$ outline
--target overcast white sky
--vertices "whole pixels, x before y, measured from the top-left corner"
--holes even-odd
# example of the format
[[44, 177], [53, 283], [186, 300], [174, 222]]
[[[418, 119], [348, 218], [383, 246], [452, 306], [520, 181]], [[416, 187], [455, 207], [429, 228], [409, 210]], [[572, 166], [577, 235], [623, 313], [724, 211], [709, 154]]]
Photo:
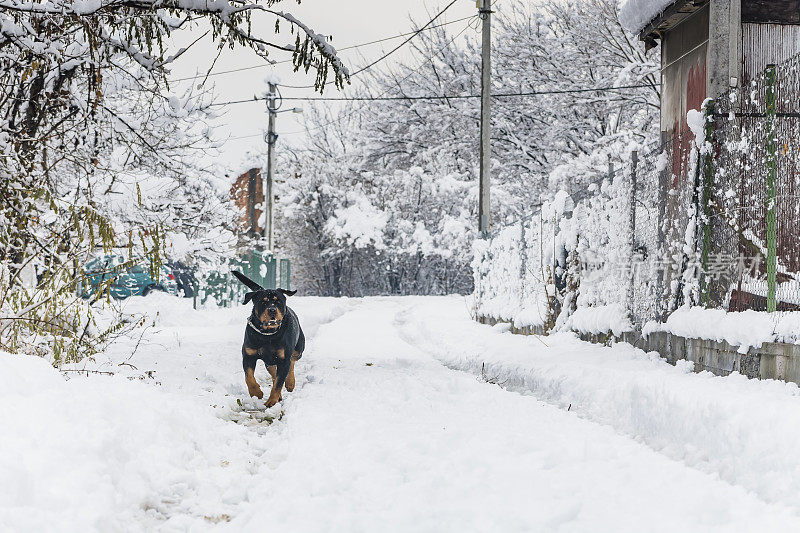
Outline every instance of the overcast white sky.
[[[379, 0], [303, 0], [299, 6], [292, 0], [285, 0], [277, 5], [279, 9], [290, 12], [317, 32], [333, 36], [332, 43], [337, 49], [407, 32], [411, 29], [411, 18], [423, 25], [450, 1], [438, 0], [406, 2]], [[219, 134], [235, 137], [255, 135], [249, 138], [230, 140], [226, 143], [221, 162], [237, 168], [248, 150], [267, 150], [261, 135], [266, 126], [267, 115], [264, 101], [227, 106], [224, 119], [219, 121]], [[271, 72], [275, 73], [282, 83], [300, 85], [313, 84], [313, 74], [293, 73], [291, 63], [209, 77], [220, 101], [251, 98], [255, 94], [262, 94], [266, 91], [265, 77]], [[173, 67], [171, 78], [181, 78], [205, 72], [216, 54], [209, 36], [184, 55]], [[399, 39], [344, 52], [340, 55], [351, 70], [379, 57], [403, 41]], [[216, 72], [260, 64], [264, 62], [247, 49], [239, 48], [233, 51], [226, 49], [211, 72]], [[278, 114], [277, 131], [284, 136], [278, 142], [289, 142], [300, 134], [302, 116], [291, 113]], [[436, 23], [445, 22], [477, 14], [475, 0], [458, 0]], [[313, 90], [281, 89], [284, 96], [313, 96]], [[288, 27], [284, 25], [277, 42], [292, 42]], [[408, 57], [404, 50], [400, 50], [387, 59], [388, 64]], [[290, 54], [277, 51], [272, 57], [277, 60], [291, 58]], [[339, 92], [332, 85], [324, 90], [327, 96], [336, 96]], [[462, 22], [450, 27], [455, 32], [462, 30]], [[284, 108], [302, 104], [286, 102]]]

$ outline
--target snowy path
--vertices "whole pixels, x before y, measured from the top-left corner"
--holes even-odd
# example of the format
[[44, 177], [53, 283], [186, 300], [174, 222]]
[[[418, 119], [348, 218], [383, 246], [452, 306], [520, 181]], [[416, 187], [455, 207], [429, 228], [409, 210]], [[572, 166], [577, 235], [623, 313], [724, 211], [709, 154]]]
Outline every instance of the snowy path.
[[[642, 436], [592, 414], [578, 394], [574, 411], [558, 408], [560, 398], [506, 375], [502, 385], [527, 393], [512, 392], [454, 368], [472, 371], [480, 357], [500, 376], [506, 359], [517, 371], [531, 361], [531, 339], [514, 338], [468, 321], [463, 301], [453, 298], [387, 298], [340, 300], [306, 299], [293, 301], [311, 341], [298, 367], [298, 388], [267, 414], [245, 395], [238, 359], [243, 309], [195, 311], [162, 309], [158, 331], [134, 358], [137, 369], [155, 369], [160, 384], [121, 376], [75, 378], [66, 383], [42, 365], [16, 363], [20, 375], [0, 384], [12, 393], [1, 395], [0, 420], [14, 427], [9, 445], [0, 438], [0, 475], [20, 482], [0, 489], [0, 522], [12, 529], [121, 531], [154, 528], [177, 531], [217, 528], [233, 531], [616, 531], [790, 531], [799, 526], [798, 509], [738, 485], [712, 469], [676, 460]], [[544, 349], [544, 362], [562, 369], [566, 378], [592, 366], [568, 355], [577, 343]], [[35, 367], [44, 385], [31, 394], [21, 375]], [[42, 424], [52, 428], [53, 441], [40, 439]], [[603, 349], [613, 360], [625, 348]], [[70, 491], [65, 503], [58, 500], [59, 490]], [[548, 358], [565, 357], [563, 368]], [[683, 381], [697, 377], [675, 371]], [[649, 361], [657, 374], [662, 363]], [[263, 366], [257, 376], [266, 383]]]

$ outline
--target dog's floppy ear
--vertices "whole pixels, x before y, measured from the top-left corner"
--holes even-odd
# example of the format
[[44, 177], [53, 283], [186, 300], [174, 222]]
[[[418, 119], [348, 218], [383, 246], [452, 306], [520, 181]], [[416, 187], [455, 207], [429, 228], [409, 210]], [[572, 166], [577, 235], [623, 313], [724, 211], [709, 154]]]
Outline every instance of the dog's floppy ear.
[[289, 296], [293, 296], [297, 292], [296, 290], [292, 291], [292, 290], [279, 289], [284, 295]]
[[257, 283], [247, 277], [240, 272], [236, 271], [231, 271], [232, 274], [242, 283], [253, 291], [265, 290], [264, 288]]
[[254, 299], [256, 292], [249, 292], [245, 294], [243, 305], [248, 303], [252, 300]]

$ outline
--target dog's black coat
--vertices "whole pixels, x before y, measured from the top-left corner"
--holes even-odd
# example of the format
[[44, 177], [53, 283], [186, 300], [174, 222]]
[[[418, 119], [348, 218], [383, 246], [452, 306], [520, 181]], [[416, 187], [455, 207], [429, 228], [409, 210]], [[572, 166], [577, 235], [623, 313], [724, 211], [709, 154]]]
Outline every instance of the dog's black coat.
[[[292, 367], [293, 360], [299, 360], [305, 348], [305, 338], [296, 313], [286, 305], [286, 296], [295, 294], [295, 291], [265, 289], [239, 272], [233, 271], [234, 276], [253, 291], [245, 295], [244, 304], [253, 301], [253, 309], [247, 324], [242, 348], [243, 368], [247, 377], [249, 371], [254, 371], [257, 360], [263, 360], [266, 366], [276, 366], [276, 381], [273, 385], [273, 391], [277, 389], [279, 395]], [[280, 325], [276, 328], [268, 328], [269, 319], [265, 325], [263, 317], [271, 318], [281, 316]]]

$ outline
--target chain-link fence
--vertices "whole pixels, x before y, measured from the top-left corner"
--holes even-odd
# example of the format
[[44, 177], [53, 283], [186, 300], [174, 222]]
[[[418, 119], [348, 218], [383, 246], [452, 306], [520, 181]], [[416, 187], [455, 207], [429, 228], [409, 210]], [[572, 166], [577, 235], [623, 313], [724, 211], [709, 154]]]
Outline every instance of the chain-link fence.
[[651, 318], [662, 319], [679, 306], [686, 303], [725, 310], [790, 311], [800, 310], [800, 117], [800, 56], [768, 68], [762, 75], [707, 102], [693, 123], [663, 139], [660, 146], [639, 159], [636, 205], [658, 213], [655, 218], [641, 221], [636, 211], [636, 236], [638, 245], [631, 258], [645, 274], [631, 297], [631, 315], [639, 323]]
[[[573, 206], [555, 208], [553, 199], [511, 228], [501, 228], [484, 244], [483, 259], [476, 256], [476, 293], [489, 303], [485, 310], [511, 309], [504, 313], [521, 318], [532, 300], [539, 315], [547, 305], [550, 325], [555, 326], [561, 311], [569, 306], [599, 309], [601, 314], [612, 306], [623, 308], [633, 327], [651, 320], [661, 321], [683, 304], [735, 311], [748, 310], [779, 312], [800, 310], [800, 55], [780, 65], [769, 66], [762, 75], [714, 99], [706, 100], [702, 110], [690, 111], [686, 124], [654, 145], [629, 154], [608, 173], [598, 168], [588, 183], [579, 183], [568, 196]], [[569, 293], [571, 263], [580, 263], [578, 296]], [[532, 264], [539, 277], [520, 275]], [[540, 209], [556, 218], [541, 220]], [[510, 283], [515, 288], [497, 298]]]
[[[709, 189], [704, 216], [702, 251], [706, 260], [703, 301], [708, 305], [736, 310], [750, 309], [772, 311], [800, 310], [800, 287], [797, 282], [800, 269], [800, 199], [799, 195], [800, 165], [800, 58], [796, 57], [782, 64], [768, 67], [760, 76], [716, 99], [707, 106], [709, 142], [713, 149], [705, 156], [707, 164], [704, 186]], [[731, 256], [740, 260], [730, 262]]]

